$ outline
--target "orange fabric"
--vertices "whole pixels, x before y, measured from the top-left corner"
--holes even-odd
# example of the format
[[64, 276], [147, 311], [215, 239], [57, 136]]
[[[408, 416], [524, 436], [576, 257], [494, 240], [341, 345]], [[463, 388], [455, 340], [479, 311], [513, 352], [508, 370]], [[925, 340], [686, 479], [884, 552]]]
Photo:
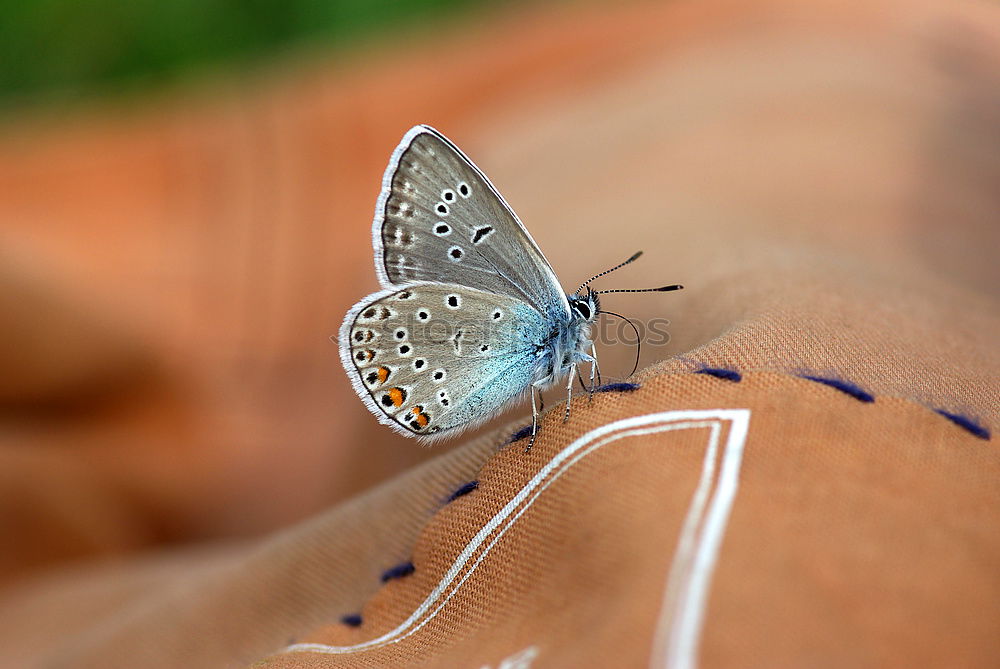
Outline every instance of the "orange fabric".
[[[0, 143], [0, 407], [0, 512], [5, 536], [0, 568], [0, 666], [288, 666], [641, 667], [693, 641], [697, 666], [992, 666], [998, 654], [1000, 602], [996, 439], [982, 439], [935, 410], [966, 416], [993, 433], [1000, 421], [996, 163], [1000, 12], [988, 3], [795, 3], [774, 1], [531, 7], [463, 24], [367, 57], [364, 64], [294, 71], [275, 81], [127, 112], [77, 111], [70, 121], [9, 121]], [[557, 390], [533, 451], [501, 445], [524, 422], [524, 409], [475, 435], [425, 449], [377, 424], [354, 395], [329, 339], [348, 307], [374, 287], [368, 224], [387, 154], [416, 121], [438, 126], [483, 167], [518, 212], [568, 287], [642, 248], [643, 259], [603, 280], [602, 287], [687, 286], [678, 294], [606, 295], [605, 305], [646, 327], [669, 318], [669, 343], [647, 338], [636, 391], [577, 398], [566, 425]], [[394, 630], [419, 608], [475, 535], [552, 457], [592, 431], [634, 417], [717, 409], [750, 411], [735, 490], [720, 482], [734, 421], [620, 438], [593, 452], [559, 478], [510, 527], [448, 603], [416, 632], [378, 649], [337, 655], [281, 651], [292, 643], [358, 644]], [[733, 493], [716, 551], [686, 553], [681, 541], [702, 479], [711, 482], [708, 510], [719, 489]], [[606, 381], [631, 369], [633, 349], [620, 343], [598, 349]], [[696, 592], [703, 582], [705, 615], [695, 625], [677, 592]], [[847, 381], [875, 398], [868, 403], [801, 375]], [[703, 365], [736, 370], [740, 382], [696, 373]], [[381, 584], [383, 572], [410, 560], [414, 572]], [[705, 454], [713, 428], [721, 441], [709, 475]], [[715, 556], [714, 569], [697, 569], [684, 555]], [[450, 494], [474, 479], [479, 487], [447, 504]], [[603, 341], [629, 335], [611, 320]]]
[[[343, 647], [375, 639], [399, 626], [438, 585], [464, 547], [558, 451], [590, 431], [624, 418], [679, 410], [748, 408], [750, 424], [722, 556], [714, 576], [702, 644], [701, 666], [794, 666], [814, 661], [825, 666], [988, 666], [1000, 651], [996, 631], [1000, 581], [995, 568], [1000, 542], [994, 526], [982, 518], [1000, 508], [1000, 459], [995, 449], [924, 407], [888, 397], [867, 405], [823, 384], [773, 373], [749, 373], [738, 384], [698, 374], [663, 374], [651, 368], [638, 392], [578, 399], [571, 422], [562, 425], [559, 412], [550, 414], [530, 455], [517, 446], [503, 450], [478, 473], [479, 488], [435, 514], [412, 549], [413, 575], [383, 587], [361, 610], [364, 623], [357, 629], [333, 622], [299, 640]], [[526, 648], [537, 647], [537, 667], [641, 667], [650, 663], [657, 629], [672, 622], [661, 619], [665, 589], [685, 518], [702, 474], [710, 428], [698, 427], [656, 434], [627, 437], [596, 450], [551, 485], [488, 553], [443, 610], [412, 636], [377, 649], [337, 656], [294, 649], [257, 666], [276, 667], [492, 666]]]

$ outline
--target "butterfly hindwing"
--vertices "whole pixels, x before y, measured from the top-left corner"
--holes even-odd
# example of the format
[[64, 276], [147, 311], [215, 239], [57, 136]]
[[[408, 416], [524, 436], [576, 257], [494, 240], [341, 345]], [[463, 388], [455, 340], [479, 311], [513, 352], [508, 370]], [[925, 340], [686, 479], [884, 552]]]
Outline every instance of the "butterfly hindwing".
[[357, 392], [381, 421], [413, 436], [433, 437], [451, 429], [469, 427], [488, 418], [529, 386], [551, 328], [537, 311], [522, 301], [509, 296], [493, 294], [463, 286], [438, 283], [412, 283], [373, 294], [354, 307], [347, 315], [340, 332], [342, 360]]
[[378, 201], [373, 229], [376, 269], [385, 287], [417, 281], [435, 281], [451, 283], [522, 300], [544, 315], [569, 314], [567, 300], [549, 264], [527, 231], [487, 178], [458, 148], [432, 128], [419, 125], [407, 133], [393, 155], [383, 180], [383, 188]]

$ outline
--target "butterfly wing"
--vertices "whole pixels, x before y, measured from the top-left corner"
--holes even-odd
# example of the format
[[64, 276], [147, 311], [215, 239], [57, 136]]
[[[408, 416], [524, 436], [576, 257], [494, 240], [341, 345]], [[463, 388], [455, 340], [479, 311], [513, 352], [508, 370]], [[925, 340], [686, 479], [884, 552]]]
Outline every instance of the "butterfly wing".
[[348, 314], [340, 330], [341, 359], [355, 389], [366, 405], [382, 422], [410, 436], [434, 437], [453, 429], [470, 427], [488, 418], [531, 385], [538, 365], [546, 364], [543, 357], [551, 327], [548, 321], [522, 300], [457, 285], [434, 283], [414, 283], [377, 292], [356, 305]]
[[376, 271], [385, 288], [415, 281], [432, 281], [450, 283], [520, 299], [548, 317], [570, 313], [567, 299], [550, 265], [523, 225], [486, 176], [448, 139], [429, 126], [417, 126], [407, 133], [393, 154], [383, 179], [383, 187], [377, 202], [373, 230]]

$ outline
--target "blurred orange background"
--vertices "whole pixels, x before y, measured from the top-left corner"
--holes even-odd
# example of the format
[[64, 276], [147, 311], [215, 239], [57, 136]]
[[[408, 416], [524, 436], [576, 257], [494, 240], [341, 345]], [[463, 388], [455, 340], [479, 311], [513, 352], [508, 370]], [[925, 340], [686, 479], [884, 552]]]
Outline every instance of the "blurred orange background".
[[[354, 396], [331, 341], [348, 307], [375, 288], [369, 227], [382, 173], [392, 149], [411, 124], [430, 123], [450, 136], [489, 174], [524, 220], [568, 287], [643, 248], [646, 266], [616, 280], [623, 287], [720, 280], [703, 274], [706, 254], [732, 263], [755, 239], [713, 239], [713, 219], [741, 217], [773, 220], [772, 234], [786, 241], [821, 234], [831, 246], [862, 245], [871, 261], [894, 253], [895, 236], [859, 240], [865, 222], [801, 231], [802, 216], [851, 215], [878, 201], [881, 220], [897, 220], [938, 202], [913, 197], [914, 184], [943, 179], [965, 190], [969, 231], [957, 240], [931, 216], [910, 239], [936, 269], [914, 265], [914, 274], [940, 272], [991, 295], [998, 285], [997, 268], [963, 261], [972, 248], [996, 248], [996, 158], [980, 158], [995, 171], [966, 175], [947, 170], [949, 154], [934, 156], [934, 132], [909, 140], [955, 108], [967, 116], [949, 119], [943, 145], [976, 153], [978, 139], [997, 129], [997, 11], [985, 3], [528, 3], [449, 11], [359, 38], [341, 49], [267, 52], [252, 69], [223, 68], [177, 83], [60, 102], [19, 102], [7, 109], [0, 131], [0, 508], [9, 545], [0, 558], [0, 577], [86, 556], [111, 555], [164, 544], [253, 535], [284, 526], [378, 483], [436, 453], [379, 426]], [[684, 314], [669, 347], [647, 353], [643, 363], [688, 351], [720, 333], [739, 305], [703, 305], [690, 290], [654, 304], [623, 296], [619, 312]], [[600, 179], [612, 218], [570, 219], [561, 205]], [[629, 223], [630, 197], [674, 199], [669, 218], [656, 225]], [[643, 179], [643, 166], [673, 162], [674, 193]], [[623, 136], [629, 144], [628, 163], [587, 162]], [[631, 367], [631, 350], [615, 350], [601, 362], [620, 376]], [[577, 146], [573, 156], [546, 152], [549, 144]], [[803, 176], [802, 164], [819, 161], [824, 166]], [[665, 136], [674, 154], [661, 156]]]

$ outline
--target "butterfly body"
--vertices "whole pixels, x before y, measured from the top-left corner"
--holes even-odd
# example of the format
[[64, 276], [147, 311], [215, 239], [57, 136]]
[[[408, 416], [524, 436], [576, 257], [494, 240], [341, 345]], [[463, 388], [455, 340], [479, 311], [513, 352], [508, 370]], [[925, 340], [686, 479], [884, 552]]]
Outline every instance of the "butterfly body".
[[489, 419], [525, 392], [541, 390], [568, 376], [571, 385], [578, 364], [595, 361], [592, 355], [591, 326], [600, 310], [596, 292], [566, 295], [536, 243], [488, 179], [456, 146], [432, 128], [418, 125], [407, 133], [391, 157], [376, 207], [373, 230], [376, 273], [383, 288], [355, 305], [346, 316], [339, 335], [340, 357], [358, 395], [379, 420], [406, 435], [429, 439], [452, 435]]
[[594, 347], [591, 337], [591, 326], [597, 316], [598, 308], [596, 295], [592, 294], [582, 298], [575, 295], [566, 295], [571, 308], [569, 319], [563, 314], [556, 315], [551, 322], [549, 333], [539, 347], [539, 358], [532, 385], [540, 390], [545, 390], [572, 373], [576, 365], [585, 362], [593, 362], [593, 357], [586, 352]]

